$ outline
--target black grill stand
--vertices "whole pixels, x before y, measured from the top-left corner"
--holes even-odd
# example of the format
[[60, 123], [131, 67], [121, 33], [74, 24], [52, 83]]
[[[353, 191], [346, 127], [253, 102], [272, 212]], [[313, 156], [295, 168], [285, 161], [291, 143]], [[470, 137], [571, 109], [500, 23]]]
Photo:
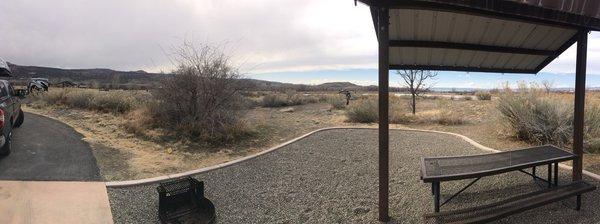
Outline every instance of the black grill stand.
[[189, 177], [182, 178], [162, 183], [156, 188], [159, 194], [159, 218], [162, 223], [214, 223], [215, 219], [215, 208], [211, 201], [204, 197], [204, 183], [193, 178]]

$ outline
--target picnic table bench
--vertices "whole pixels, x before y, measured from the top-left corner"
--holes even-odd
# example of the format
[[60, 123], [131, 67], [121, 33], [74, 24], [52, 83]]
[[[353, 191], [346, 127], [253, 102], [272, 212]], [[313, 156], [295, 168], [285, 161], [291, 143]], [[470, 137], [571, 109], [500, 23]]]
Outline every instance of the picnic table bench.
[[[434, 202], [434, 213], [425, 215], [426, 219], [433, 220], [437, 223], [484, 223], [526, 210], [567, 198], [575, 196], [577, 200], [576, 209], [579, 210], [581, 205], [581, 194], [595, 190], [596, 187], [583, 181], [572, 182], [563, 186], [558, 186], [558, 163], [575, 159], [576, 155], [572, 153], [551, 145], [546, 145], [510, 151], [477, 155], [421, 158], [421, 179], [426, 183], [430, 183]], [[531, 176], [537, 181], [547, 182], [548, 189], [543, 190], [510, 198], [493, 204], [460, 210], [440, 212], [440, 207], [448, 203], [454, 198], [483, 177], [505, 173], [514, 171], [518, 171]], [[446, 181], [475, 179], [441, 203], [441, 188], [440, 183]], [[537, 166], [547, 166], [547, 178], [543, 179], [536, 174]], [[531, 168], [531, 173], [525, 170]]]

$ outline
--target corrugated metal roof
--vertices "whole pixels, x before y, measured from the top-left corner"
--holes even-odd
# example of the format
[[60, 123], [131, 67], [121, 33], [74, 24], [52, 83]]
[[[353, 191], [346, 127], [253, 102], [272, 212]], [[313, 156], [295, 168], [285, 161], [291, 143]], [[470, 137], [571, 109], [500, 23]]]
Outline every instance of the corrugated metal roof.
[[[391, 42], [398, 41], [419, 41], [425, 44], [417, 45], [392, 45], [390, 51], [390, 64], [392, 68], [416, 68], [421, 67], [436, 68], [448, 70], [473, 70], [535, 73], [543, 67], [546, 60], [552, 60], [556, 55], [529, 54], [521, 52], [499, 51], [490, 51], [483, 47], [491, 48], [496, 47], [533, 50], [540, 50], [560, 53], [562, 47], [566, 44], [577, 34], [578, 30], [559, 27], [528, 23], [518, 21], [442, 11], [434, 11], [419, 9], [390, 9], [390, 23], [389, 38]], [[475, 47], [466, 49], [447, 47], [435, 47], [432, 43], [443, 43], [447, 45], [458, 44], [469, 44]]]
[[390, 69], [415, 69], [502, 72], [537, 73], [574, 43], [579, 33], [591, 30], [600, 30], [600, 0], [358, 0], [370, 6], [374, 24], [376, 28], [378, 10], [384, 8], [389, 9], [390, 23], [389, 32], [390, 50]]
[[512, 0], [512, 1], [545, 8], [557, 10], [570, 13], [589, 16], [591, 17], [600, 18], [600, 1], [596, 0]]

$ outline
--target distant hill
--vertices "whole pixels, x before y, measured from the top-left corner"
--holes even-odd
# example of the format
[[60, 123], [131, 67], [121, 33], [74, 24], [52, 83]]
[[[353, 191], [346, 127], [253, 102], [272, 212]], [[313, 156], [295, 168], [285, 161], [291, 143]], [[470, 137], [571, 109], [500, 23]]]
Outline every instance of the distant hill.
[[[106, 88], [151, 88], [161, 81], [161, 79], [169, 75], [160, 73], [149, 73], [142, 70], [134, 71], [119, 71], [108, 69], [97, 68], [93, 69], [65, 69], [48, 67], [32, 66], [24, 66], [8, 63], [13, 73], [13, 77], [8, 79], [19, 84], [25, 82], [30, 78], [48, 78], [51, 83], [57, 83], [65, 81], [70, 81], [79, 84], [90, 86], [96, 86]], [[314, 91], [338, 91], [344, 89], [358, 91], [377, 91], [377, 86], [362, 86], [349, 82], [331, 82], [315, 85], [297, 84], [251, 79], [240, 79], [249, 90], [260, 91], [282, 91], [293, 90], [301, 92]]]
[[151, 85], [159, 81], [166, 74], [148, 73], [142, 70], [136, 71], [119, 71], [108, 69], [67, 69], [33, 66], [24, 66], [8, 63], [13, 73], [11, 80], [26, 80], [30, 78], [48, 78], [51, 83], [57, 83], [63, 81], [70, 81], [90, 85], [94, 83], [99, 84], [110, 84], [114, 83], [134, 85]]
[[348, 90], [373, 91], [377, 91], [377, 86], [361, 86], [353, 83], [347, 82], [332, 82], [324, 83], [316, 85], [298, 84], [285, 83], [279, 82], [261, 80], [251, 79], [242, 79], [250, 89], [254, 90], [277, 91], [293, 90], [302, 92], [311, 91], [337, 91], [345, 89]]

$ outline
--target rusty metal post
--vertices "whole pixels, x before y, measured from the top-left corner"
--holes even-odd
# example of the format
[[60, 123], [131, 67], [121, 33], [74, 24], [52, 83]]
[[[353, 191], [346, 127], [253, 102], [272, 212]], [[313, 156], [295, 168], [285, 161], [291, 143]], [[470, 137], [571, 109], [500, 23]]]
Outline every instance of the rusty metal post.
[[388, 117], [389, 99], [389, 16], [389, 9], [384, 7], [378, 9], [378, 34], [379, 48], [378, 52], [379, 56], [378, 80], [379, 88], [378, 106], [379, 114], [379, 170], [379, 221], [386, 222], [390, 220], [388, 213], [389, 207], [389, 134], [389, 121]]
[[585, 93], [586, 71], [587, 40], [588, 34], [586, 30], [578, 32], [577, 45], [576, 68], [575, 91], [574, 114], [573, 146], [573, 153], [578, 156], [573, 162], [572, 179], [575, 181], [582, 179], [582, 166], [584, 129]]

